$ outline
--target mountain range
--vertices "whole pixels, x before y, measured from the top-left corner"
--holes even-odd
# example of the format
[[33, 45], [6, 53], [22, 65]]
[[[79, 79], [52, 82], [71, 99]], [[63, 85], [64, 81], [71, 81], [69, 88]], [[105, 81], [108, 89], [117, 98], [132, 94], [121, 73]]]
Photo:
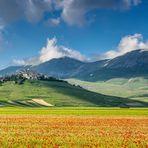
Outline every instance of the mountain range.
[[108, 80], [114, 78], [127, 78], [140, 76], [147, 77], [148, 75], [148, 51], [146, 50], [139, 49], [139, 50], [132, 51], [125, 54], [112, 59], [102, 60], [94, 62], [84, 62], [74, 59], [68, 57], [64, 57], [57, 59], [53, 59], [36, 66], [11, 66], [4, 69], [0, 71], [0, 75], [9, 75], [25, 69], [28, 69], [54, 77], [62, 79], [73, 78], [74, 78], [86, 81], [103, 81]]

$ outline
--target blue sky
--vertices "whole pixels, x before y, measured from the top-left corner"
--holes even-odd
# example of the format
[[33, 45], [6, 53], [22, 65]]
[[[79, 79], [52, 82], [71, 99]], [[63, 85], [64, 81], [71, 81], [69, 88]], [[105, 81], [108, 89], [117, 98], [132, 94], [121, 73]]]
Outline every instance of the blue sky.
[[[81, 2], [77, 0], [71, 0], [68, 2], [65, 0], [26, 0], [25, 4], [23, 0], [19, 4], [17, 0], [1, 0], [0, 5], [0, 68], [8, 65], [12, 63], [19, 64], [32, 63], [32, 61], [38, 60], [37, 64], [49, 60], [53, 57], [54, 58], [67, 55], [82, 60], [90, 58], [95, 59], [102, 57], [110, 58], [124, 53], [141, 47], [146, 49], [148, 46], [147, 42], [148, 36], [148, 0], [82, 0]], [[46, 47], [47, 43], [47, 39], [48, 39], [50, 46]], [[43, 60], [39, 61], [41, 56]], [[124, 43], [124, 47], [120, 46]], [[47, 57], [44, 59], [44, 54]]]

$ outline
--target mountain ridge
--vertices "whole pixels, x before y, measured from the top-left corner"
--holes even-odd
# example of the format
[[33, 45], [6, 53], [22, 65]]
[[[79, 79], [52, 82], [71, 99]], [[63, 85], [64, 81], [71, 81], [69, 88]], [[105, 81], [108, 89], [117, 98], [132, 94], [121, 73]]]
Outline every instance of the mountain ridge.
[[51, 76], [62, 79], [72, 78], [76, 78], [81, 80], [90, 81], [102, 81], [118, 77], [127, 77], [144, 76], [148, 76], [148, 51], [146, 50], [139, 49], [137, 50], [126, 53], [125, 54], [109, 60], [103, 60], [92, 62], [84, 62], [71, 58], [67, 57], [63, 57], [58, 59], [52, 59], [39, 65], [33, 66], [19, 66], [9, 67], [5, 69], [0, 71], [0, 75], [9, 74], [7, 73], [12, 74], [16, 72], [17, 71], [24, 69], [28, 69]]

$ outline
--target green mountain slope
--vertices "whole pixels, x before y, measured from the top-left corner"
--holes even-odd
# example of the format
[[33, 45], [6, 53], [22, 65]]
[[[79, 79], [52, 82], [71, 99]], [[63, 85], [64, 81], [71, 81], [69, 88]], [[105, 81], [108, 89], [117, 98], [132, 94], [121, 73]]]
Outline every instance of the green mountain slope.
[[138, 101], [134, 101], [129, 99], [100, 94], [86, 90], [78, 86], [75, 86], [65, 82], [59, 81], [49, 81], [31, 80], [27, 80], [22, 84], [15, 84], [15, 82], [11, 81], [6, 82], [1, 85], [0, 88], [0, 105], [1, 107], [8, 106], [29, 106], [27, 107], [45, 106], [33, 101], [33, 99], [39, 99], [58, 107], [63, 106], [100, 106], [104, 107], [113, 106], [147, 106], [147, 103], [145, 103]]
[[74, 79], [69, 79], [68, 81], [73, 84], [78, 84], [91, 91], [98, 92], [102, 94], [108, 95], [112, 95], [116, 96], [125, 97], [129, 99], [136, 100], [145, 101], [143, 102], [148, 102], [148, 78], [138, 77], [134, 78], [129, 78], [131, 79], [123, 78], [119, 78], [111, 79], [107, 81], [90, 82], [82, 81]]

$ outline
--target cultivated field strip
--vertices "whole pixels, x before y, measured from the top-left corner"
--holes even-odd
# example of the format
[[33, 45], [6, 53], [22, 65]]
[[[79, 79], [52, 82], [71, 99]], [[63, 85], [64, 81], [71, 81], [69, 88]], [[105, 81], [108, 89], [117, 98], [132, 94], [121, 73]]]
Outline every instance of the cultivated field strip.
[[99, 117], [93, 116], [95, 117], [81, 116], [59, 116], [29, 115], [0, 115], [0, 147], [6, 148], [10, 147], [11, 148], [25, 147], [30, 148], [86, 148], [148, 148], [148, 117], [114, 117], [115, 118], [109, 117]]

